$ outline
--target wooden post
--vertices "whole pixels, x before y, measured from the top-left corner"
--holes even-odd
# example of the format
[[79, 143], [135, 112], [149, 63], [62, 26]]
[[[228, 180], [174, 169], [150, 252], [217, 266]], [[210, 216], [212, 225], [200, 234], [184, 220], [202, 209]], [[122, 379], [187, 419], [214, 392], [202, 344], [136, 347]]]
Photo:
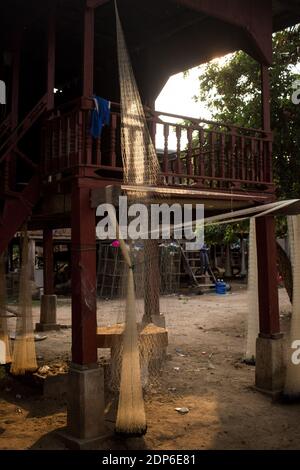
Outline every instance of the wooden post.
[[18, 123], [19, 115], [19, 89], [20, 67], [21, 43], [21, 34], [16, 34], [14, 42], [13, 53], [13, 59], [12, 82], [12, 98], [11, 105], [11, 125], [12, 129], [16, 127]]
[[277, 260], [275, 232], [275, 219], [270, 215], [265, 217], [257, 217], [256, 222], [257, 252], [258, 278], [259, 312], [260, 318], [260, 336], [272, 338], [280, 336], [280, 327], [279, 306], [278, 295], [277, 272]]
[[154, 317], [158, 317], [160, 314], [160, 278], [159, 255], [159, 246], [157, 240], [145, 240], [144, 245], [145, 257], [144, 290], [145, 294], [144, 303], [144, 323], [155, 323], [153, 316]]
[[96, 328], [97, 328], [96, 309], [96, 234], [95, 229], [96, 225], [95, 210], [91, 208], [90, 199], [90, 189], [84, 185], [84, 180], [77, 179], [73, 182], [72, 193], [72, 214], [71, 218], [72, 228], [72, 362], [79, 365], [95, 365], [97, 361]]
[[278, 299], [276, 243], [275, 236], [275, 222], [274, 217], [270, 216], [258, 217], [256, 221], [258, 283], [259, 311], [259, 336], [256, 343], [256, 359], [255, 382], [258, 389], [271, 394], [281, 392], [284, 384], [284, 347], [283, 336], [280, 331], [279, 303]]
[[270, 103], [271, 99], [270, 86], [270, 76], [268, 67], [262, 63], [261, 68], [261, 73], [262, 95], [262, 123], [263, 129], [266, 133], [267, 137], [269, 137], [269, 141], [264, 144], [263, 160], [264, 160], [262, 165], [264, 169], [264, 180], [267, 182], [272, 182], [273, 178], [272, 152], [271, 115], [271, 110]]
[[88, 97], [93, 95], [94, 79], [94, 9], [88, 7], [86, 2], [84, 14], [84, 41], [83, 64], [83, 96]]
[[54, 107], [54, 103], [55, 71], [55, 59], [56, 53], [55, 55], [56, 47], [56, 7], [55, 2], [51, 8], [48, 19], [48, 50], [47, 73], [47, 110], [52, 110]]
[[269, 70], [267, 66], [263, 64], [261, 66], [261, 77], [262, 99], [262, 124], [263, 128], [266, 132], [270, 132], [271, 130], [271, 121], [270, 102], [271, 98], [270, 91], [270, 79]]
[[43, 266], [44, 284], [44, 295], [54, 295], [54, 271], [53, 248], [53, 233], [52, 229], [46, 228], [43, 232], [43, 258], [44, 262]]
[[54, 268], [53, 245], [53, 231], [49, 228], [45, 228], [43, 231], [43, 262], [44, 291], [41, 300], [40, 322], [36, 324], [36, 331], [42, 331], [59, 330], [61, 326], [57, 324], [57, 299], [55, 294], [54, 279]]
[[[11, 100], [11, 130], [18, 126], [19, 119], [19, 91], [20, 69], [21, 41], [21, 34], [16, 32], [15, 37], [13, 44], [13, 62], [12, 77]], [[14, 190], [16, 182], [16, 154], [12, 151], [6, 161], [6, 179], [5, 177], [6, 185], [5, 190]]]

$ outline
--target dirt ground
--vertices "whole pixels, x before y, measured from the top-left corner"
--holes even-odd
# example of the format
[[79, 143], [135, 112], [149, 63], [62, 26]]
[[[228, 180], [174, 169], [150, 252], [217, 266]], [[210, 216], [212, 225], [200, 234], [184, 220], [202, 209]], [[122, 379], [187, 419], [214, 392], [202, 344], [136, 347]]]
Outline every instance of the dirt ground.
[[[242, 363], [245, 341], [245, 326], [247, 306], [247, 296], [244, 288], [237, 285], [229, 295], [223, 297], [210, 293], [203, 296], [170, 296], [162, 300], [162, 310], [165, 314], [169, 337], [168, 357], [161, 374], [160, 381], [146, 395], [146, 409], [148, 424], [148, 431], [145, 437], [140, 439], [122, 439], [115, 437], [108, 438], [103, 444], [104, 449], [209, 449], [300, 449], [300, 405], [283, 405], [256, 391], [254, 387], [255, 368]], [[57, 439], [54, 431], [66, 425], [66, 407], [64, 398], [52, 399], [44, 397], [37, 391], [19, 381], [3, 378], [0, 387], [0, 449], [64, 449], [64, 445]], [[70, 351], [70, 328], [56, 332], [50, 332], [46, 340], [36, 344], [40, 364], [68, 359]], [[114, 321], [119, 309], [118, 302], [101, 302], [98, 307], [99, 323], [108, 324]], [[283, 332], [288, 329], [290, 306], [285, 290], [280, 288], [280, 303]], [[70, 301], [59, 300], [58, 322], [70, 326]], [[189, 413], [183, 416], [174, 410], [178, 407], [188, 407]], [[37, 304], [34, 308], [35, 321], [38, 320], [39, 308]], [[109, 414], [106, 421], [108, 428], [114, 429]], [[99, 351], [100, 357], [105, 351]]]

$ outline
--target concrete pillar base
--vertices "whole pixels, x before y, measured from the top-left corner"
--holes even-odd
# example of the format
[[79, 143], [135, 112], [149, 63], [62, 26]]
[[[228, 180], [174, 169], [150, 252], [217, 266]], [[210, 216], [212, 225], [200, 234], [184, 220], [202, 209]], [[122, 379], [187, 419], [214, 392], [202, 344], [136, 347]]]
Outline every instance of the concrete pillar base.
[[86, 448], [90, 443], [93, 447], [98, 441], [103, 439], [104, 433], [104, 377], [103, 370], [97, 366], [89, 368], [72, 364], [69, 371], [67, 418], [67, 430], [63, 433], [64, 440], [69, 442], [70, 448]]
[[113, 432], [105, 434], [97, 438], [91, 439], [79, 439], [72, 436], [68, 434], [67, 428], [57, 432], [56, 434], [59, 440], [63, 442], [68, 449], [73, 450], [96, 450], [102, 445], [105, 440], [110, 438], [113, 436]]
[[57, 305], [57, 295], [43, 295], [41, 298], [41, 306], [40, 323], [36, 323], [36, 331], [44, 331], [57, 330], [61, 328], [57, 323], [56, 315]]
[[157, 326], [162, 328], [166, 328], [166, 324], [165, 315], [161, 314], [159, 315], [152, 315], [152, 322]]
[[275, 395], [283, 391], [284, 383], [284, 376], [285, 372], [284, 363], [284, 346], [283, 335], [280, 334], [273, 337], [265, 337], [259, 336], [256, 343], [256, 371], [255, 384], [257, 389], [265, 393]]
[[36, 323], [35, 327], [35, 331], [38, 332], [56, 331], [60, 330], [60, 325], [56, 324], [46, 324]]

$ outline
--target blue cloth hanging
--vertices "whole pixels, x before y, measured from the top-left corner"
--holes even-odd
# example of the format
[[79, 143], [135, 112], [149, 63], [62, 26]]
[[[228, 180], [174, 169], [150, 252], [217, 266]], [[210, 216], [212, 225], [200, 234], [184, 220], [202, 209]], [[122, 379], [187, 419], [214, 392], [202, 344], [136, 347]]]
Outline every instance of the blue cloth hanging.
[[110, 102], [102, 98], [97, 96], [92, 96], [95, 104], [95, 108], [92, 112], [91, 121], [91, 134], [95, 139], [101, 137], [102, 130], [105, 125], [109, 125], [110, 121]]

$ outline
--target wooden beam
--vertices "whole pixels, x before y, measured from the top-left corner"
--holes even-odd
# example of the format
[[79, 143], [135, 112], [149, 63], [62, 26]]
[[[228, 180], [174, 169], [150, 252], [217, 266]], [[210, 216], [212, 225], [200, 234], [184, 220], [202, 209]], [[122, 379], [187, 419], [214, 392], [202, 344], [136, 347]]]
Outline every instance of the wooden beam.
[[88, 8], [92, 8], [93, 9], [103, 5], [107, 3], [112, 0], [87, 0], [87, 4], [86, 4]]
[[21, 42], [22, 37], [21, 33], [16, 33], [14, 41], [13, 50], [13, 64], [12, 81], [11, 116], [11, 127], [14, 128], [17, 126], [19, 118], [19, 90], [20, 68]]
[[171, 0], [172, 2], [189, 9], [218, 19], [227, 23], [243, 29], [245, 34], [250, 39], [251, 55], [260, 61], [268, 64], [272, 64], [272, 0], [264, 0], [264, 3], [259, 0], [249, 0], [242, 2], [239, 0], [223, 0], [223, 3], [218, 0]]
[[47, 46], [48, 50], [47, 55], [48, 53], [47, 68], [47, 110], [50, 110], [54, 108], [54, 98], [55, 76], [55, 67], [56, 35], [56, 7], [55, 1], [49, 13], [48, 20], [48, 39]]
[[87, 6], [88, 0], [86, 6], [84, 13], [84, 37], [83, 76], [83, 97], [89, 97], [93, 95], [94, 79], [94, 9]]
[[263, 128], [266, 132], [270, 132], [271, 130], [271, 119], [270, 102], [271, 98], [270, 91], [270, 76], [268, 67], [266, 65], [262, 65], [261, 68], [261, 78], [262, 100], [262, 122]]

